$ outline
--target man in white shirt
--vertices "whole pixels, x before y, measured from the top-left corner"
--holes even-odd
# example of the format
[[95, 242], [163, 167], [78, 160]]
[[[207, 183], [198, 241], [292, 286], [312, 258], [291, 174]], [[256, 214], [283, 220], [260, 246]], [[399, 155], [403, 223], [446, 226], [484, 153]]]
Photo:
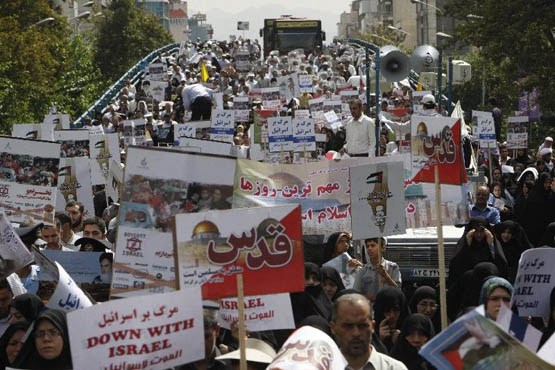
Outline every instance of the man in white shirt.
[[362, 113], [362, 102], [358, 99], [354, 99], [349, 104], [349, 106], [352, 117], [346, 125], [346, 141], [344, 146], [340, 151], [341, 154], [347, 153], [350, 157], [374, 157], [376, 145], [375, 126], [374, 120]]
[[191, 121], [210, 120], [211, 116], [212, 102], [212, 90], [199, 83], [185, 86], [182, 92], [182, 98], [184, 109], [192, 112]]
[[378, 352], [371, 344], [371, 340], [374, 329], [374, 323], [370, 303], [363, 295], [354, 293], [341, 296], [334, 302], [332, 313], [331, 326], [331, 330], [342, 353], [348, 363], [346, 370], [407, 370], [407, 367], [401, 362], [388, 356]]

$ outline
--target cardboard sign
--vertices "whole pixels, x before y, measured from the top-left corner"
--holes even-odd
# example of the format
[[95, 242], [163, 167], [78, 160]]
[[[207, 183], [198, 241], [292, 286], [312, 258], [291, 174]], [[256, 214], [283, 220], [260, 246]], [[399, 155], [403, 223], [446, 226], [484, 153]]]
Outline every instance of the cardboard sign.
[[69, 313], [67, 317], [73, 364], [75, 369], [147, 369], [152, 370], [165, 369], [204, 358], [204, 335], [201, 297], [199, 288], [189, 288], [185, 290], [160, 295], [156, 300], [149, 296], [110, 301], [81, 310]]
[[213, 211], [200, 213], [178, 214], [175, 218], [175, 241], [178, 256], [179, 286], [183, 288], [202, 285], [203, 300], [237, 296], [236, 274], [242, 273], [244, 278], [244, 295], [255, 295], [300, 291], [304, 289], [304, 269], [301, 226], [301, 212], [299, 206], [289, 205], [288, 206], [238, 209], [223, 211]]

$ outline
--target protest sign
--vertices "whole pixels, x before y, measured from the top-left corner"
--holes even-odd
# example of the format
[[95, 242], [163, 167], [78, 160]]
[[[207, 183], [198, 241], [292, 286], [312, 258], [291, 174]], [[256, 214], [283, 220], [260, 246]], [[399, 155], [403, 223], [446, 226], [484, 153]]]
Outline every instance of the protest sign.
[[12, 127], [12, 137], [24, 138], [28, 139], [37, 140], [54, 141], [54, 124], [42, 124], [14, 124]]
[[298, 74], [299, 73], [295, 72], [285, 76], [279, 76], [276, 78], [280, 93], [280, 94], [285, 100], [288, 103], [294, 98], [298, 97], [300, 95]]
[[497, 145], [497, 140], [495, 132], [495, 129], [492, 112], [472, 111], [473, 134], [478, 137], [479, 141], [480, 148], [490, 148], [495, 150]]
[[518, 312], [520, 316], [534, 316], [547, 318], [551, 316], [551, 311], [549, 299], [552, 290], [555, 286], [555, 274], [553, 267], [555, 264], [555, 248], [541, 248], [529, 249], [522, 253], [519, 261], [518, 270], [514, 285], [515, 290], [512, 297], [512, 304], [518, 308]]
[[312, 78], [310, 75], [306, 74], [300, 74], [302, 75], [298, 75], [300, 93], [312, 93], [313, 91], [313, 87]]
[[[174, 137], [176, 141], [180, 141], [180, 139], [184, 137], [188, 137], [200, 139], [210, 139], [210, 131], [211, 121], [195, 121], [193, 122], [188, 122], [184, 124], [180, 124], [174, 125]], [[180, 142], [177, 144], [180, 145]]]
[[[286, 293], [255, 296], [244, 297], [245, 314], [244, 315], [245, 321], [248, 331], [253, 332], [271, 330], [296, 328], [295, 326], [291, 303], [290, 295]], [[230, 330], [232, 324], [238, 320], [238, 314], [237, 298], [223, 298], [219, 300], [218, 321], [221, 327]]]
[[265, 88], [260, 89], [261, 95], [262, 104], [263, 108], [268, 109], [279, 109], [281, 105], [280, 95], [280, 91], [279, 87], [271, 87]]
[[132, 146], [128, 148], [123, 191], [121, 195], [119, 214], [120, 223], [118, 229], [113, 279], [111, 293], [114, 297], [167, 292], [176, 288], [174, 255], [172, 237], [172, 216], [178, 213], [198, 212], [210, 209], [226, 209], [231, 208], [232, 187], [236, 161], [230, 157], [220, 157], [187, 153], [176, 150]]
[[164, 81], [166, 81], [168, 77], [167, 68], [167, 64], [165, 63], [158, 62], [154, 62], [149, 64], [146, 68], [146, 72], [149, 80]]
[[43, 120], [43, 124], [52, 125], [54, 126], [54, 130], [63, 130], [61, 129], [67, 130], [72, 129], [70, 121], [70, 115], [68, 114], [53, 113], [45, 115]]
[[353, 238], [359, 240], [374, 237], [405, 233], [405, 202], [403, 182], [403, 161], [391, 161], [383, 163], [350, 167], [352, 228]]
[[84, 205], [83, 220], [95, 214], [90, 171], [90, 162], [89, 158], [83, 157], [74, 157], [72, 158], [61, 158], [58, 174], [58, 193], [56, 199], [56, 210], [63, 212], [67, 203], [71, 201], [79, 201]]
[[89, 157], [89, 130], [62, 130], [54, 132], [54, 139], [61, 144], [60, 147], [60, 155], [58, 155], [62, 158], [73, 157]]
[[508, 117], [507, 134], [507, 147], [510, 149], [528, 149], [529, 116], [518, 116], [516, 117]]
[[228, 142], [233, 142], [234, 133], [235, 129], [234, 118], [234, 111], [230, 110], [212, 110], [211, 119], [210, 139], [213, 140]]
[[535, 353], [537, 350], [542, 336], [542, 332], [534, 327], [534, 326], [528, 323], [527, 318], [518, 316], [507, 306], [501, 303], [497, 317], [496, 322], [504, 331], [517, 339], [531, 351]]
[[[35, 261], [40, 268], [43, 281], [51, 281], [51, 285], [55, 285], [52, 294], [47, 298], [48, 302], [46, 305], [49, 308], [61, 309], [67, 311], [71, 311], [92, 306], [93, 303], [90, 300], [65, 270], [58, 262], [53, 261], [38, 249], [34, 247], [34, 255]], [[41, 293], [41, 289], [50, 289], [50, 287], [40, 281], [38, 295], [42, 297], [46, 293]], [[73, 254], [78, 252], [69, 252]]]
[[349, 289], [353, 287], [355, 278], [356, 272], [358, 268], [356, 265], [352, 267], [349, 266], [348, 262], [353, 259], [346, 251], [340, 255], [330, 260], [321, 266], [326, 266], [331, 267], [338, 271], [342, 279], [345, 288]]
[[434, 166], [439, 165], [439, 182], [442, 184], [448, 184], [459, 185], [466, 182], [466, 173], [462, 156], [461, 141], [461, 122], [458, 118], [413, 115], [411, 119], [411, 139], [413, 182], [425, 182], [434, 183]]
[[299, 291], [304, 290], [304, 273], [300, 207], [293, 205], [275, 207], [266, 207], [197, 213], [179, 214], [175, 216], [175, 242], [178, 257], [179, 283], [180, 288], [202, 285], [203, 299], [215, 299], [223, 297], [237, 296], [236, 274], [242, 274], [244, 279], [244, 295], [255, 295]]
[[119, 164], [121, 160], [119, 145], [119, 138], [117, 133], [109, 133], [111, 134], [95, 135], [90, 135], [89, 146], [90, 144], [90, 168], [92, 185], [104, 185], [108, 183], [110, 168], [112, 164], [112, 161]]
[[120, 188], [123, 183], [123, 170], [122, 165], [114, 160], [112, 160], [110, 167], [108, 180], [106, 186], [106, 190], [108, 198], [109, 196], [113, 200], [119, 200], [120, 198], [119, 191], [120, 193]]
[[292, 119], [293, 151], [298, 152], [316, 151], [316, 140], [315, 131], [314, 120], [309, 118], [305, 119], [295, 117]]
[[250, 98], [247, 96], [237, 96], [233, 98], [233, 102], [234, 120], [236, 122], [249, 122], [250, 118]]
[[0, 206], [4, 211], [8, 219], [12, 222], [53, 222], [56, 200], [56, 193], [60, 148], [60, 144], [56, 143], [7, 137], [0, 137]]
[[293, 149], [293, 135], [292, 118], [289, 116], [285, 117], [274, 117], [268, 118], [268, 128], [269, 150], [271, 152], [278, 152], [289, 151]]
[[161, 370], [204, 358], [204, 337], [201, 294], [199, 288], [189, 288], [184, 290], [163, 294], [155, 299], [148, 296], [109, 301], [102, 304], [69, 313], [67, 317], [72, 356], [73, 368], [78, 369], [138, 369]]
[[4, 278], [6, 277], [15, 271], [33, 262], [33, 257], [29, 250], [23, 243], [11, 225], [4, 212], [0, 210], [0, 244], [2, 247], [0, 250], [0, 278]]
[[233, 208], [293, 204], [302, 205], [303, 233], [308, 234], [324, 234], [340, 231], [350, 230], [349, 164], [364, 163], [369, 162], [343, 161], [324, 161], [301, 164], [276, 166], [266, 163], [238, 159], [235, 181], [233, 201]]
[[254, 128], [253, 144], [259, 144], [268, 142], [268, 119], [271, 117], [277, 117], [278, 113], [276, 109], [254, 109], [254, 124], [252, 125]]
[[423, 346], [419, 353], [423, 357], [438, 369], [449, 370], [472, 369], [523, 369], [544, 370], [554, 368], [531, 352], [516, 339], [505, 332], [494, 322], [481, 314], [476, 309], [461, 317], [447, 328], [433, 338]]

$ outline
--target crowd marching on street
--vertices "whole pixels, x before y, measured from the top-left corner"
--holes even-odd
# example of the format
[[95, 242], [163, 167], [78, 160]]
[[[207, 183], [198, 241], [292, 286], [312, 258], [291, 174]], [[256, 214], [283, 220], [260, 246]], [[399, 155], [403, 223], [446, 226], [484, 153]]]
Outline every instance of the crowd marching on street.
[[[515, 148], [503, 138], [506, 123], [494, 97], [489, 100], [496, 134], [496, 148], [480, 149], [478, 136], [470, 124], [463, 124], [459, 150], [467, 172], [478, 179], [470, 188], [467, 223], [460, 226], [460, 236], [454, 256], [448, 261], [446, 307], [440, 307], [439, 283], [405, 289], [398, 261], [387, 259], [388, 238], [382, 235], [361, 240], [362, 254], [354, 255], [352, 230], [328, 233], [319, 248], [322, 259], [304, 261], [304, 291], [289, 293], [295, 329], [248, 331], [245, 341], [236, 320], [228, 330], [220, 326], [218, 303], [203, 301], [204, 337], [197, 338], [205, 352], [201, 360], [183, 361], [172, 369], [239, 369], [240, 343], [246, 344], [247, 369], [442, 369], [418, 352], [443, 330], [440, 311], [446, 309], [449, 324], [483, 304], [484, 317], [496, 321], [505, 306], [517, 313], [521, 309], [511, 297], [518, 293], [520, 256], [536, 248], [555, 248], [555, 162], [552, 136], [546, 136], [539, 147]], [[379, 97], [372, 93], [366, 102], [364, 52], [340, 40], [306, 55], [301, 49], [281, 56], [275, 51], [264, 57], [257, 41], [239, 40], [183, 43], [178, 55], [164, 56], [164, 93], [153, 93], [154, 77], [145, 73], [136, 83], [129, 80], [113, 101], [78, 128], [101, 134], [118, 133], [122, 167], [125, 168], [128, 145], [125, 121], [144, 122], [144, 147], [179, 147], [178, 126], [209, 120], [216, 111], [230, 111], [247, 101], [248, 117], [234, 125], [232, 144], [253, 155], [257, 111], [274, 110], [276, 116], [289, 117], [312, 109], [314, 99], [335, 100], [348, 96], [337, 113], [339, 123], [316, 119], [314, 133], [322, 138], [308, 158], [312, 161], [350, 161], [354, 157], [393, 157], [406, 152], [411, 116], [446, 117], [448, 109], [431, 94], [417, 94], [427, 88], [408, 78], [391, 84]], [[23, 222], [13, 228], [30, 251], [97, 252], [94, 263], [100, 270], [88, 286], [103, 289], [104, 299], [95, 298], [100, 306], [107, 304], [119, 248], [118, 233], [122, 193], [139, 203], [149, 203], [161, 213], [186, 213], [230, 209], [225, 190], [199, 188], [182, 204], [175, 205], [158, 193], [181, 186], [177, 183], [152, 182], [146, 190], [138, 174], [136, 184], [127, 181], [119, 199], [112, 199], [106, 191], [108, 184], [91, 186], [95, 214], [86, 214], [83, 202], [66, 196], [64, 207], [57, 206], [53, 222]], [[45, 272], [35, 263], [28, 263], [0, 281], [0, 367], [20, 369], [77, 369], [66, 312], [47, 304], [56, 285], [41, 283]], [[494, 369], [481, 359], [498, 357], [500, 345], [489, 342], [487, 331], [482, 337], [469, 329], [475, 340], [468, 349], [456, 351], [457, 359], [446, 349], [442, 355], [457, 369]], [[555, 353], [555, 341], [548, 341], [555, 331], [555, 285], [551, 283], [551, 290], [541, 298], [550, 309], [548, 317], [520, 316], [542, 333], [534, 353], [547, 341]], [[17, 178], [24, 173], [24, 159], [3, 151], [0, 157], [4, 175], [12, 168]], [[349, 281], [329, 262], [346, 253], [350, 256], [345, 263], [353, 278]], [[157, 216], [152, 223], [160, 230], [171, 230], [171, 223]], [[131, 222], [146, 222], [141, 208], [135, 208]], [[267, 98], [261, 91], [270, 88], [279, 88], [277, 99]], [[276, 162], [292, 165], [294, 155], [280, 155]], [[195, 132], [198, 139], [209, 138], [209, 129], [204, 126]], [[37, 181], [44, 183], [49, 170], [45, 164]], [[140, 348], [142, 354], [164, 348], [163, 341], [147, 350]], [[173, 349], [186, 349], [191, 343], [173, 343]], [[312, 357], [303, 368], [295, 359]], [[164, 171], [170, 172], [180, 163], [168, 163]], [[299, 90], [299, 81], [303, 81], [311, 87]], [[137, 354], [140, 345], [124, 351]], [[280, 101], [268, 108], [265, 100]], [[150, 364], [139, 368], [155, 368], [152, 356]], [[236, 57], [248, 52], [248, 61]], [[110, 353], [116, 357], [120, 346]], [[141, 200], [148, 192], [148, 201]]]

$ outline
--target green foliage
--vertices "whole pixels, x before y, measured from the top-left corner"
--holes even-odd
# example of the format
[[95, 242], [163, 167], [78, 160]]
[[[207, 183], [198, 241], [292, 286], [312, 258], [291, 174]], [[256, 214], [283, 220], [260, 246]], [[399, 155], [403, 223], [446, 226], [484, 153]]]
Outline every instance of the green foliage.
[[105, 12], [105, 16], [98, 23], [98, 31], [95, 46], [95, 63], [102, 72], [103, 76], [113, 82], [117, 79], [151, 51], [173, 42], [171, 36], [159, 23], [158, 19], [141, 8], [136, 6], [134, 0], [113, 0]]
[[[510, 1], [488, 0], [452, 0], [446, 8], [449, 14], [459, 20], [456, 37], [460, 42], [477, 47], [479, 51], [472, 58], [473, 79], [470, 84], [465, 84], [462, 89], [458, 89], [466, 99], [472, 99], [471, 95], [477, 96], [476, 84], [480, 85], [484, 73], [488, 96], [498, 97], [506, 113], [518, 109], [518, 96], [521, 91], [531, 91], [535, 86], [540, 92], [539, 101], [543, 115], [550, 116], [555, 110], [555, 102], [551, 95], [555, 88], [555, 81], [552, 77], [555, 72], [555, 41], [554, 36], [555, 2], [551, 0], [514, 0]], [[468, 13], [480, 17], [467, 18]]]
[[[52, 105], [56, 105], [60, 110], [74, 116], [78, 115], [101, 93], [97, 81], [101, 81], [98, 72], [91, 64], [91, 54], [78, 39], [71, 39], [71, 34], [67, 20], [54, 12], [47, 0], [11, 0], [0, 3], [0, 98], [0, 133], [10, 134], [12, 124], [42, 122], [44, 116]], [[50, 17], [55, 18], [53, 22], [36, 23]]]

